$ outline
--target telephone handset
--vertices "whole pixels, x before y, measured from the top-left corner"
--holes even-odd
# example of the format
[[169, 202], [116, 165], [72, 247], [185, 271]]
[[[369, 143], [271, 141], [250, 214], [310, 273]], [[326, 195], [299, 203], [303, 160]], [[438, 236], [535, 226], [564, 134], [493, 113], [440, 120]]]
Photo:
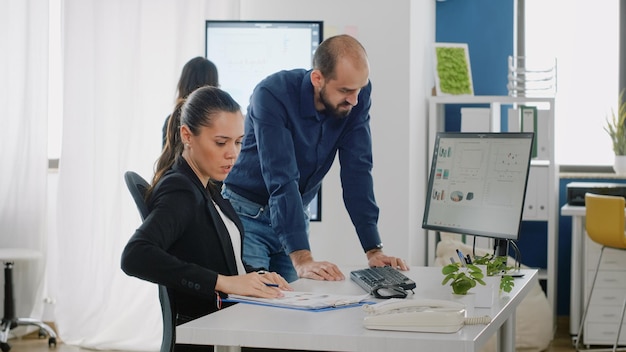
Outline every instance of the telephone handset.
[[450, 333], [457, 332], [464, 324], [488, 324], [491, 319], [487, 316], [483, 317], [465, 318], [465, 305], [457, 302], [443, 300], [429, 299], [389, 299], [389, 300], [371, 305], [364, 305], [363, 308], [368, 314], [364, 319], [364, 326], [369, 329], [423, 332]]

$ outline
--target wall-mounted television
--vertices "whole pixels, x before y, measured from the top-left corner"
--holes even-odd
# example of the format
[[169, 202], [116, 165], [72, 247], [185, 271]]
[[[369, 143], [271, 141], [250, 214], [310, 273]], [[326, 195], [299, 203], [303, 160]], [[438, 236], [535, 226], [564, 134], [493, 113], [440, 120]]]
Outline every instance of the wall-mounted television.
[[[205, 35], [205, 56], [217, 66], [220, 87], [231, 94], [240, 105], [245, 116], [249, 103], [249, 98], [255, 86], [263, 79], [274, 72], [297, 68], [311, 69], [314, 52], [323, 39], [323, 21], [265, 21], [207, 20]], [[321, 189], [310, 204], [310, 221], [321, 221]]]
[[518, 239], [527, 185], [532, 149], [533, 133], [481, 133], [439, 132], [436, 138], [427, 189], [426, 201], [422, 227], [426, 229], [470, 235], [482, 236], [496, 239], [497, 256], [506, 256], [508, 252], [508, 241]]
[[241, 106], [245, 114], [253, 87], [269, 74], [283, 70], [298, 68], [311, 69], [314, 52], [322, 41], [323, 29], [323, 21], [238, 21], [206, 20], [206, 57], [217, 66], [221, 88], [230, 93]]

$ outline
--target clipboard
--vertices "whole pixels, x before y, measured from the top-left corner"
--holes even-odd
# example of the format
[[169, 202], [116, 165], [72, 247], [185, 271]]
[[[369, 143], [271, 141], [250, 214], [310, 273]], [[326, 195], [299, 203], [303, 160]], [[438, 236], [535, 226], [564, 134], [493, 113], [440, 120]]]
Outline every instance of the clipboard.
[[226, 302], [231, 302], [260, 305], [274, 307], [310, 311], [325, 311], [360, 306], [371, 302], [365, 300], [372, 297], [368, 294], [358, 295], [344, 295], [323, 293], [295, 291], [283, 291], [285, 297], [270, 299], [236, 295], [231, 294], [222, 301]]

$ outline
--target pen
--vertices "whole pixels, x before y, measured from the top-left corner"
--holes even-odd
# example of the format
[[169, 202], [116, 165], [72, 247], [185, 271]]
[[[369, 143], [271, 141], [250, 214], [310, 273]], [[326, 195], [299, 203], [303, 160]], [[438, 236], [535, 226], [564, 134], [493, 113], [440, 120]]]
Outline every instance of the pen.
[[451, 263], [454, 264], [455, 264], [455, 261], [453, 257], [451, 257], [449, 258]]
[[271, 287], [279, 287], [279, 286], [278, 284], [270, 283], [265, 283], [266, 286]]
[[471, 258], [469, 254], [467, 254], [466, 257], [466, 263], [469, 264], [473, 264]]
[[460, 260], [461, 266], [465, 266], [466, 260], [464, 256], [460, 250], [458, 249], [456, 249], [457, 255], [459, 256]]

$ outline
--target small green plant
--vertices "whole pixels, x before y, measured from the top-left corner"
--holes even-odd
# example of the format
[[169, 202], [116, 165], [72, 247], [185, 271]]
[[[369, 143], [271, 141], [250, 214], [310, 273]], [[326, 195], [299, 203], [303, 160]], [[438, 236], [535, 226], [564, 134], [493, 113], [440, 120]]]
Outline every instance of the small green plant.
[[487, 284], [483, 281], [484, 275], [481, 269], [475, 265], [471, 264], [467, 264], [463, 267], [460, 263], [453, 263], [447, 265], [442, 268], [442, 272], [445, 276], [442, 282], [442, 285], [446, 285], [449, 281], [452, 289], [455, 294], [466, 295], [471, 288], [475, 287], [478, 283], [485, 286]]
[[514, 285], [514, 280], [512, 276], [505, 274], [514, 267], [507, 265], [507, 257], [501, 256], [496, 257], [492, 255], [488, 254], [480, 257], [475, 257], [474, 264], [479, 265], [485, 265], [487, 269], [487, 276], [493, 276], [501, 274], [501, 278], [499, 288], [502, 291], [509, 293], [512, 289]]
[[617, 115], [613, 109], [611, 111], [611, 118], [606, 117], [607, 123], [604, 129], [610, 136], [612, 143], [613, 150], [616, 155], [626, 155], [626, 102], [623, 101], [624, 89], [620, 93], [618, 103], [618, 108]]

